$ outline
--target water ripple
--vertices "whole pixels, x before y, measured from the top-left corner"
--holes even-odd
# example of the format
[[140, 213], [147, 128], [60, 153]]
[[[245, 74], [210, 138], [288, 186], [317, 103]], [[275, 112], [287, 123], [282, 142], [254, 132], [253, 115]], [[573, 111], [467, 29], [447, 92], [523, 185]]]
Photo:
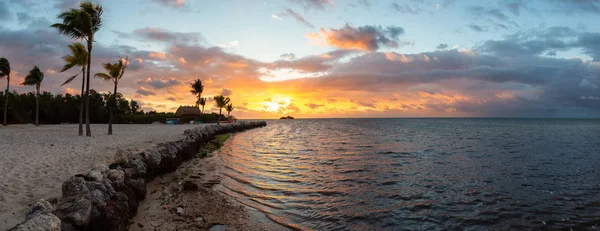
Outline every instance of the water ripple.
[[218, 189], [263, 212], [276, 221], [298, 229], [331, 230], [510, 230], [555, 229], [592, 230], [600, 225], [600, 158], [597, 152], [600, 148], [600, 120], [440, 119], [332, 119], [328, 120], [305, 120], [271, 121], [267, 127], [237, 134], [218, 152], [224, 163], [222, 185]]

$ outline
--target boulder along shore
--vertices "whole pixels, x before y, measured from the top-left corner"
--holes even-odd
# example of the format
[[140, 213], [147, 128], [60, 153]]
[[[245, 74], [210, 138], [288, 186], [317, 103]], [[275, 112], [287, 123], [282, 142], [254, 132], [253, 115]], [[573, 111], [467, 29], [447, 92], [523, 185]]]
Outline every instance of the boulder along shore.
[[139, 201], [145, 199], [147, 194], [146, 182], [150, 182], [159, 175], [175, 171], [182, 163], [196, 156], [201, 147], [216, 135], [241, 131], [248, 129], [266, 126], [266, 122], [244, 122], [220, 125], [211, 125], [185, 130], [183, 139], [159, 144], [142, 152], [132, 153], [125, 152], [119, 157], [115, 158], [115, 162], [107, 166], [99, 165], [82, 174], [72, 176], [62, 184], [62, 196], [58, 199], [48, 201], [41, 199], [30, 208], [23, 222], [10, 230], [127, 230], [130, 220], [137, 212]]

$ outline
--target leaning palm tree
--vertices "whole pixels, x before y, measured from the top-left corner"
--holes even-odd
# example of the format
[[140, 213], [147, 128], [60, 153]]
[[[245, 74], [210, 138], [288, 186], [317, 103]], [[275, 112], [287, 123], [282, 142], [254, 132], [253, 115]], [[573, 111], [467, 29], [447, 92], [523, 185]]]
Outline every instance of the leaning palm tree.
[[198, 104], [195, 106], [198, 106], [201, 96], [202, 92], [203, 94], [204, 87], [200, 79], [196, 79], [191, 85], [192, 90], [189, 91], [196, 96], [197, 100], [196, 103]]
[[230, 117], [230, 113], [234, 110], [235, 107], [230, 103], [228, 104], [227, 104], [225, 108], [228, 113], [228, 117]]
[[229, 97], [225, 97], [222, 95], [218, 95], [220, 96], [215, 96], [214, 99], [216, 103], [216, 106], [219, 107], [219, 114], [217, 124], [220, 124], [221, 116], [222, 112], [222, 108], [226, 106], [226, 105], [230, 103], [230, 99]]
[[121, 79], [129, 63], [127, 57], [123, 59], [119, 57], [118, 62], [114, 63], [107, 63], [103, 64], [104, 69], [108, 72], [108, 74], [104, 73], [95, 73], [95, 77], [101, 78], [107, 81], [112, 81], [114, 84], [114, 90], [112, 96], [112, 102], [110, 106], [109, 105], [110, 111], [108, 129], [108, 135], [112, 135], [112, 124], [114, 115], [114, 111], [116, 106], [117, 90], [119, 80]]
[[101, 17], [103, 12], [102, 7], [97, 4], [95, 5], [89, 2], [81, 2], [78, 9], [72, 8], [68, 10], [61, 12], [57, 17], [63, 20], [63, 22], [54, 24], [50, 27], [56, 28], [60, 33], [68, 36], [72, 39], [84, 39], [87, 43], [87, 52], [88, 50], [86, 81], [86, 102], [85, 106], [86, 116], [86, 136], [91, 136], [91, 133], [89, 117], [89, 99], [90, 77], [91, 55], [95, 33], [98, 32], [102, 25]]
[[11, 70], [9, 61], [5, 58], [4, 57], [0, 58], [0, 79], [4, 78], [6, 75], [7, 83], [5, 94], [5, 101], [4, 116], [3, 125], [6, 126], [7, 124], [7, 120], [8, 102], [9, 94], [10, 74]]
[[36, 126], [39, 126], [39, 96], [41, 84], [42, 80], [43, 82], [44, 75], [41, 71], [37, 66], [34, 66], [34, 67], [25, 78], [24, 83], [23, 81], [22, 85], [35, 85], [36, 89], [36, 123], [35, 121]]
[[202, 106], [202, 108], [201, 113], [204, 114], [204, 108], [206, 104], [207, 99], [205, 97], [202, 97], [198, 100], [198, 104]]
[[68, 78], [61, 86], [68, 84], [76, 78], [80, 74], [82, 74], [81, 95], [79, 115], [79, 135], [82, 136], [83, 134], [83, 125], [84, 103], [84, 98], [85, 76], [85, 72], [87, 63], [88, 53], [85, 47], [82, 43], [74, 43], [68, 46], [71, 52], [72, 53], [62, 58], [66, 63], [62, 70], [60, 72], [66, 71], [75, 66], [82, 67], [81, 71], [75, 75]]

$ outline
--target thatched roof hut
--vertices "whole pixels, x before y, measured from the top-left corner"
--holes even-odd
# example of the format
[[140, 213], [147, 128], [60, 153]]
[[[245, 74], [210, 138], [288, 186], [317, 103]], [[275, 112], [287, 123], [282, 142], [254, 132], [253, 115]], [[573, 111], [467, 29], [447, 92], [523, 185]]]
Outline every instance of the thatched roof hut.
[[201, 115], [201, 111], [200, 111], [199, 107], [193, 106], [180, 106], [177, 110], [175, 114], [176, 116], [180, 116], [197, 115]]

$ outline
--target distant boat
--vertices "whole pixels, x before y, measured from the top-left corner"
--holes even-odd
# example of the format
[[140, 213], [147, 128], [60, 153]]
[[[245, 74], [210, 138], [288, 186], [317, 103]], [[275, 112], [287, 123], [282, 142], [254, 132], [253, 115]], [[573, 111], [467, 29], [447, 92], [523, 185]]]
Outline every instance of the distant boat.
[[294, 117], [290, 116], [284, 116], [280, 118], [281, 120], [286, 119], [294, 119]]

